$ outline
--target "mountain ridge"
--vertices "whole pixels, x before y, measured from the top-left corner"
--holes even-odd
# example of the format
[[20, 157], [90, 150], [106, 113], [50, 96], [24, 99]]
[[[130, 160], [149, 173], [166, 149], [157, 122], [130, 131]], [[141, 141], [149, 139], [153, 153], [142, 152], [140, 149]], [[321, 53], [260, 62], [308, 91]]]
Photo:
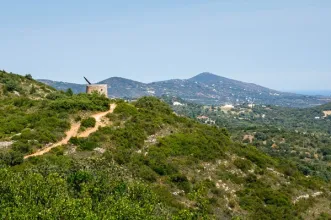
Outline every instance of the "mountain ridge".
[[[178, 96], [186, 100], [202, 104], [213, 105], [250, 103], [285, 106], [292, 107], [308, 107], [327, 103], [331, 99], [322, 99], [319, 97], [306, 95], [302, 95], [286, 92], [282, 92], [252, 83], [248, 83], [231, 79], [207, 72], [203, 72], [188, 79], [172, 79], [148, 83], [144, 83], [120, 77], [111, 77], [97, 83], [102, 84], [108, 84], [108, 93], [110, 98], [138, 98], [144, 96], [160, 96], [165, 95], [174, 96]], [[63, 90], [70, 88], [76, 93], [85, 90], [85, 85], [59, 82], [46, 80], [39, 80], [58, 89]]]

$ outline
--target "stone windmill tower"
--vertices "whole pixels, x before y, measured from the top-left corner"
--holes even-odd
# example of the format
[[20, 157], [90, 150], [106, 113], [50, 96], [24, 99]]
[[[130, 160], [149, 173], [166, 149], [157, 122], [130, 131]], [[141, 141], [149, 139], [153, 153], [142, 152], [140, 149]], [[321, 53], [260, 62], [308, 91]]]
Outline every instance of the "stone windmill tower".
[[103, 94], [107, 97], [108, 97], [107, 84], [91, 84], [89, 80], [85, 77], [84, 78], [88, 84], [86, 86], [86, 93], [89, 94], [94, 93], [92, 92], [97, 92], [101, 94]]

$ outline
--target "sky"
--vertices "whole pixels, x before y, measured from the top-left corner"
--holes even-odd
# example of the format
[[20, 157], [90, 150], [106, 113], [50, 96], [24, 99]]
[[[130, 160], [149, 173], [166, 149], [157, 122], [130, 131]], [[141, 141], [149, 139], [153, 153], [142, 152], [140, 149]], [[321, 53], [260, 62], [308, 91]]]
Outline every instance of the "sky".
[[146, 82], [158, 81], [175, 78], [183, 79], [192, 77], [202, 72], [210, 72], [221, 76], [262, 85], [267, 87], [284, 91], [307, 90], [331, 90], [331, 0], [325, 0], [165, 0], [123, 0], [119, 1], [107, 0], [28, 0], [0, 0], [0, 69], [21, 74], [30, 74], [37, 79], [47, 79], [79, 83], [85, 83], [83, 76], [94, 82], [115, 76]]

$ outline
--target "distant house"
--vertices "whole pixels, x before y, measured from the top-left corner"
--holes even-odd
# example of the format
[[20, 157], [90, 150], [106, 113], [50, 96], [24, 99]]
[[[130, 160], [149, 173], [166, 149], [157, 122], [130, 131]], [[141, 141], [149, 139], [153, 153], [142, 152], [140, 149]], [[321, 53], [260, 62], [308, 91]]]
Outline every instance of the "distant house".
[[205, 116], [197, 116], [197, 120], [198, 119], [206, 120], [210, 118], [206, 116]]
[[185, 105], [179, 102], [173, 102], [173, 105], [176, 106], [182, 106]]

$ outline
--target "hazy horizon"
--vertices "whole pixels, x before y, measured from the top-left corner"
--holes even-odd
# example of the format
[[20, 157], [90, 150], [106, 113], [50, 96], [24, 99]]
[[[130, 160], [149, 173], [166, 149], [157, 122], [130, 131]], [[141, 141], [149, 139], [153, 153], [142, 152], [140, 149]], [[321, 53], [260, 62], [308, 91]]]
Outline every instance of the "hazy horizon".
[[114, 76], [126, 78], [146, 83], [176, 78], [183, 79], [192, 77], [202, 72], [209, 72], [228, 78], [256, 84], [280, 91], [314, 91], [331, 90], [331, 29], [327, 28], [331, 19], [331, 2], [326, 0], [315, 1], [309, 0], [294, 0], [290, 2], [284, 0], [263, 2], [255, 0], [248, 2], [243, 0], [235, 1], [202, 1], [193, 0], [158, 2], [147, 0], [137, 1], [110, 1], [102, 0], [90, 2], [86, 0], [29, 2], [22, 1], [8, 1], [2, 4], [2, 12], [0, 16], [1, 43], [0, 68], [10, 72], [22, 74], [31, 73], [34, 78], [77, 83], [84, 83], [83, 75], [95, 82]]

